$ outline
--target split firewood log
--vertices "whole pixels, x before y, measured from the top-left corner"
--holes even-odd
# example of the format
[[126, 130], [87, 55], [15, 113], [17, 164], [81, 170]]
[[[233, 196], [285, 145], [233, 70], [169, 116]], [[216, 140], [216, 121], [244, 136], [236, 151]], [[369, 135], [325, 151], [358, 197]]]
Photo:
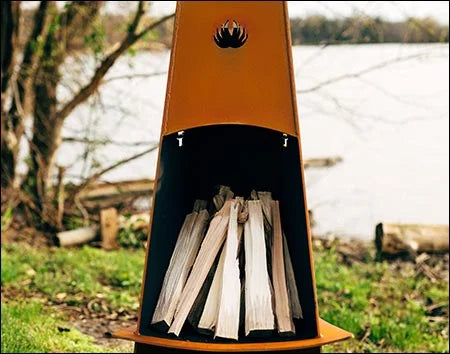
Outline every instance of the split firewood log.
[[198, 329], [200, 333], [209, 334], [213, 332], [216, 325], [217, 317], [219, 306], [221, 286], [223, 272], [225, 259], [226, 250], [226, 246], [225, 244], [220, 253], [220, 257], [218, 263], [206, 300], [203, 310], [202, 315], [198, 324]]
[[279, 201], [271, 201], [273, 238], [272, 255], [272, 278], [274, 291], [275, 313], [278, 332], [282, 335], [290, 335], [295, 334], [295, 328], [292, 319], [291, 307], [286, 280], [285, 267], [285, 259], [283, 253], [283, 239], [279, 206]]
[[[211, 334], [216, 327], [220, 305], [223, 282], [224, 278], [229, 274], [225, 271], [229, 266], [230, 261], [229, 260], [225, 266], [225, 261], [227, 253], [228, 238], [230, 233], [230, 226], [228, 226], [227, 237], [221, 253], [215, 274], [204, 306], [202, 315], [198, 324], [198, 329], [200, 333]], [[234, 200], [231, 207], [229, 225], [232, 223], [238, 223], [238, 216], [243, 203], [242, 197], [241, 199]], [[243, 230], [243, 226], [237, 228], [238, 234], [236, 256], [237, 257], [240, 247], [240, 241]], [[238, 280], [239, 278], [239, 264], [238, 266]], [[235, 208], [239, 209], [238, 211], [234, 210]], [[233, 268], [230, 272], [234, 272]]]
[[243, 198], [239, 198], [231, 205], [227, 236], [224, 248], [225, 254], [222, 277], [219, 304], [215, 332], [215, 337], [218, 337], [237, 340], [238, 338], [241, 291], [239, 264], [239, 258], [238, 260], [240, 239], [242, 234], [242, 227], [238, 228], [238, 216], [243, 204]]
[[289, 300], [291, 306], [292, 318], [299, 319], [303, 318], [302, 314], [302, 310], [299, 298], [299, 295], [294, 273], [292, 262], [287, 242], [285, 234], [283, 232], [283, 243], [284, 247], [283, 250], [285, 261], [286, 279], [289, 295]]
[[246, 313], [245, 324], [245, 331], [246, 335], [265, 335], [272, 332], [274, 328], [274, 316], [273, 312], [269, 277], [266, 258], [266, 248], [264, 230], [264, 221], [260, 200], [250, 200], [248, 203], [249, 216], [244, 228], [244, 239], [246, 263], [245, 266], [245, 309]]
[[169, 333], [173, 333], [178, 336], [200, 291], [203, 284], [218, 253], [224, 242], [229, 221], [231, 201], [227, 200], [220, 211], [218, 211], [211, 221], [207, 232], [204, 238], [188, 279], [183, 290], [176, 310], [174, 319], [169, 329]]
[[[198, 212], [193, 212], [187, 215], [180, 232], [163, 283], [159, 298], [152, 319], [151, 323], [164, 330], [167, 330], [171, 324], [182, 293], [183, 288], [198, 251], [203, 238], [209, 216], [207, 211], [204, 209]], [[198, 203], [196, 203], [196, 207], [198, 210]]]
[[198, 328], [199, 324], [207, 299], [216, 271], [219, 261], [220, 255], [218, 255], [212, 266], [200, 291], [189, 313], [187, 320], [193, 329], [200, 333], [205, 334], [211, 334], [211, 331], [205, 332]]

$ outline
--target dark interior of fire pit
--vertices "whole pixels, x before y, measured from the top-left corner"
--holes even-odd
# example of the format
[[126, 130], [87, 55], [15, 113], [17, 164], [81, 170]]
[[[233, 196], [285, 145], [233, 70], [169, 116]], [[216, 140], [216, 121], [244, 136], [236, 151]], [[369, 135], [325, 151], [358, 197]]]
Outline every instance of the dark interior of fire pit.
[[[273, 337], [261, 339], [240, 337], [240, 342], [280, 341], [317, 337], [316, 309], [310, 264], [311, 255], [308, 246], [298, 142], [296, 137], [288, 136], [287, 146], [283, 147], [284, 139], [282, 133], [268, 129], [258, 127], [241, 125], [216, 125], [185, 130], [180, 148], [177, 134], [172, 134], [164, 137], [160, 154], [160, 174], [155, 192], [154, 208], [145, 283], [139, 332], [143, 335], [149, 335], [168, 338], [177, 338], [153, 329], [150, 324], [169, 262], [184, 218], [191, 211], [195, 199], [204, 199], [210, 201], [215, 193], [215, 186], [220, 184], [230, 186], [235, 195], [248, 198], [252, 189], [272, 192], [273, 198], [280, 201], [282, 223], [287, 239], [293, 265], [303, 313], [303, 320], [295, 321], [297, 334], [293, 337], [281, 338], [275, 333]], [[199, 335], [186, 324], [178, 339], [206, 342], [213, 341], [211, 337]]]

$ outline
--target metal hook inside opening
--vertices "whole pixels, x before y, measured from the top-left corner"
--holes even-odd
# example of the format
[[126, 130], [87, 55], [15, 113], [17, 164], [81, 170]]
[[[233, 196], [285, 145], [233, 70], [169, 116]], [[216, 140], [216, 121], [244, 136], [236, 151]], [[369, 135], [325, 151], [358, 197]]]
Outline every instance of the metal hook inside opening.
[[183, 146], [183, 139], [184, 131], [181, 131], [177, 133], [178, 137], [177, 136], [178, 144], [179, 147]]
[[287, 134], [283, 134], [283, 147], [287, 147], [288, 136]]

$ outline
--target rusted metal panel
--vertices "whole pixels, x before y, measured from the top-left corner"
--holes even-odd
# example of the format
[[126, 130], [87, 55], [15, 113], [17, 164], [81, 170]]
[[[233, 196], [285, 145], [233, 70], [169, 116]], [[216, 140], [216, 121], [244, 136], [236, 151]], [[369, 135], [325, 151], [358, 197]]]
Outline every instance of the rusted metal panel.
[[[295, 92], [292, 86], [292, 73], [289, 62], [290, 48], [286, 25], [286, 15], [283, 2], [277, 1], [208, 1], [202, 2], [184, 1], [178, 3], [175, 29], [163, 122], [163, 135], [195, 127], [218, 124], [245, 124], [269, 128], [298, 137], [296, 110], [294, 108]], [[241, 26], [241, 31], [245, 31], [247, 39], [243, 45], [238, 48], [221, 48], [213, 38], [227, 21], [229, 26], [233, 26], [233, 21]]]
[[145, 344], [163, 348], [169, 348], [173, 350], [201, 351], [214, 352], [266, 352], [295, 351], [299, 349], [305, 349], [309, 352], [315, 352], [312, 350], [319, 348], [324, 345], [351, 338], [352, 334], [337, 327], [332, 325], [324, 320], [320, 320], [321, 335], [319, 337], [305, 340], [295, 340], [271, 342], [270, 340], [263, 343], [204, 343], [192, 342], [175, 339], [170, 339], [139, 335], [135, 327], [131, 327], [114, 333], [113, 336], [119, 338], [131, 340], [137, 343]]

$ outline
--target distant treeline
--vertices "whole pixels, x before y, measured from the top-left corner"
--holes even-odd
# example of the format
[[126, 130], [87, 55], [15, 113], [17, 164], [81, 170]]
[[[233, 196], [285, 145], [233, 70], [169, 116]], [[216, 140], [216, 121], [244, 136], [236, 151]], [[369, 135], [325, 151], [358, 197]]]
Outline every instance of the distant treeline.
[[[442, 25], [432, 18], [410, 18], [402, 22], [389, 22], [381, 19], [364, 16], [356, 16], [340, 19], [331, 19], [324, 16], [315, 15], [302, 18], [291, 18], [290, 23], [291, 27], [292, 41], [294, 45], [305, 44], [317, 44], [378, 43], [390, 43], [395, 42], [412, 43], [449, 42], [449, 25]], [[105, 14], [98, 18], [98, 24], [94, 26], [95, 32], [88, 35], [85, 41], [93, 42], [95, 46], [107, 48], [122, 39], [127, 30], [126, 26], [129, 20], [129, 16], [118, 14]], [[148, 34], [145, 40], [139, 43], [139, 47], [134, 49], [163, 49], [171, 46], [173, 27], [173, 18]], [[31, 29], [28, 24], [32, 23], [33, 10], [24, 10], [24, 30], [21, 34], [20, 45], [24, 43]], [[147, 17], [143, 22], [147, 24], [155, 20]], [[83, 49], [84, 43], [80, 42], [78, 46]]]
[[291, 19], [291, 29], [292, 41], [294, 45], [305, 44], [312, 44], [329, 43], [333, 44], [352, 43], [394, 43], [392, 42], [410, 43], [448, 42], [449, 38], [449, 27], [440, 24], [432, 18], [426, 18], [422, 19], [414, 18], [410, 18], [402, 22], [390, 22], [377, 18], [373, 18], [365, 16], [354, 16], [343, 19], [330, 19], [323, 16], [311, 16], [304, 18], [295, 18]]

